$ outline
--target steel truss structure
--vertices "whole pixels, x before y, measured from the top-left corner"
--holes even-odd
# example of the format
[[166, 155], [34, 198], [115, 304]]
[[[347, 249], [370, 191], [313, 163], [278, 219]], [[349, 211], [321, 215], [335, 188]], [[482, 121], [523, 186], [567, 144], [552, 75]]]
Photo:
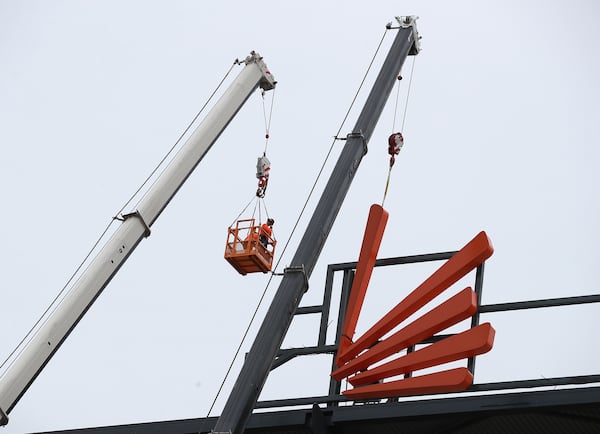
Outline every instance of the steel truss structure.
[[[264, 401], [258, 401], [254, 412], [248, 422], [245, 432], [255, 434], [293, 434], [297, 433], [330, 434], [396, 433], [405, 432], [436, 433], [440, 432], [463, 433], [479, 432], [494, 433], [527, 433], [531, 432], [558, 433], [585, 433], [600, 432], [600, 375], [589, 375], [475, 384], [464, 392], [434, 396], [352, 402], [340, 394], [340, 383], [330, 378], [328, 395]], [[273, 370], [298, 357], [320, 354], [331, 354], [333, 366], [346, 306], [357, 262], [330, 264], [327, 269], [322, 304], [298, 307], [294, 315], [319, 315], [320, 327], [315, 346], [280, 349], [272, 365]], [[211, 432], [217, 417], [81, 429], [55, 432], [77, 434], [132, 433], [147, 434], [158, 433], [175, 434]], [[587, 304], [600, 302], [600, 294], [483, 305], [472, 318], [472, 326], [477, 325], [482, 314]], [[457, 252], [438, 253], [378, 259], [374, 267], [402, 265], [447, 260]], [[336, 273], [342, 274], [335, 343], [328, 343], [327, 326], [333, 310], [338, 308], [334, 303]], [[480, 302], [483, 288], [484, 262], [476, 269], [473, 287]], [[417, 345], [431, 343], [448, 335], [437, 335]], [[470, 358], [467, 364], [470, 371], [475, 374], [475, 358]]]

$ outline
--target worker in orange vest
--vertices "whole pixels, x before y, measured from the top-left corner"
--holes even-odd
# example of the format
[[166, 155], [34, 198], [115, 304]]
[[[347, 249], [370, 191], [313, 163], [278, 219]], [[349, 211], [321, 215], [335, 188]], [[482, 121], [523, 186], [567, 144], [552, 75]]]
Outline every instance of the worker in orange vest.
[[274, 219], [270, 218], [268, 218], [266, 223], [263, 223], [261, 227], [260, 236], [260, 241], [266, 248], [268, 244], [268, 240], [271, 238], [272, 234], [272, 228], [274, 223]]

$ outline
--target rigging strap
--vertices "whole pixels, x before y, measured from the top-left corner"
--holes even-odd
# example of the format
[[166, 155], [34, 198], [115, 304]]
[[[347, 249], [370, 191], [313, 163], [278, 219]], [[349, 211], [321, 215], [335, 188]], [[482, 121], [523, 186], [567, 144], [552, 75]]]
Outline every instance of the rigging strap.
[[273, 109], [274, 103], [275, 89], [273, 89], [271, 93], [271, 103], [269, 111], [269, 116], [267, 121], [265, 102], [265, 91], [263, 90], [261, 94], [262, 98], [263, 115], [265, 126], [265, 145], [263, 154], [266, 154], [267, 149], [270, 136], [270, 128]]

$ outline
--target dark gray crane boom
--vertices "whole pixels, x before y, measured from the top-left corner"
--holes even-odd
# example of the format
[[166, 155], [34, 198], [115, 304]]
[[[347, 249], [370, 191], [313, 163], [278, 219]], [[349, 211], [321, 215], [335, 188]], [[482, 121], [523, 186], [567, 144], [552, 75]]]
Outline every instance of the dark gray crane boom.
[[415, 23], [416, 17], [398, 17], [399, 29], [397, 34], [352, 132], [347, 137], [346, 143], [314, 212], [292, 261], [285, 273], [229, 397], [213, 431], [215, 433], [242, 434], [259, 396], [275, 358], [281, 346], [303, 294], [308, 288], [308, 281], [343, 202], [358, 167], [367, 150], [367, 145], [404, 62], [408, 55], [417, 55], [419, 50], [419, 38]]

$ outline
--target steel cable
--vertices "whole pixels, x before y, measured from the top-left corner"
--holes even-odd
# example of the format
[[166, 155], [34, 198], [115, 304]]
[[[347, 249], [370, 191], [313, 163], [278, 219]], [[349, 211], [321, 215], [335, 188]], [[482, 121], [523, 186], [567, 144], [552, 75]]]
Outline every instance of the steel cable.
[[[373, 56], [350, 105], [331, 144], [323, 162], [296, 221], [273, 269], [276, 270], [296, 230], [322, 174], [333, 149], [335, 143], [351, 111], [375, 60], [387, 33], [387, 27]], [[273, 278], [276, 274], [274, 270], [270, 275], [268, 280], [241, 340], [235, 352], [230, 364], [218, 389], [215, 397], [207, 413], [207, 418], [209, 417], [224, 386], [248, 334], [257, 314], [268, 289]]]

